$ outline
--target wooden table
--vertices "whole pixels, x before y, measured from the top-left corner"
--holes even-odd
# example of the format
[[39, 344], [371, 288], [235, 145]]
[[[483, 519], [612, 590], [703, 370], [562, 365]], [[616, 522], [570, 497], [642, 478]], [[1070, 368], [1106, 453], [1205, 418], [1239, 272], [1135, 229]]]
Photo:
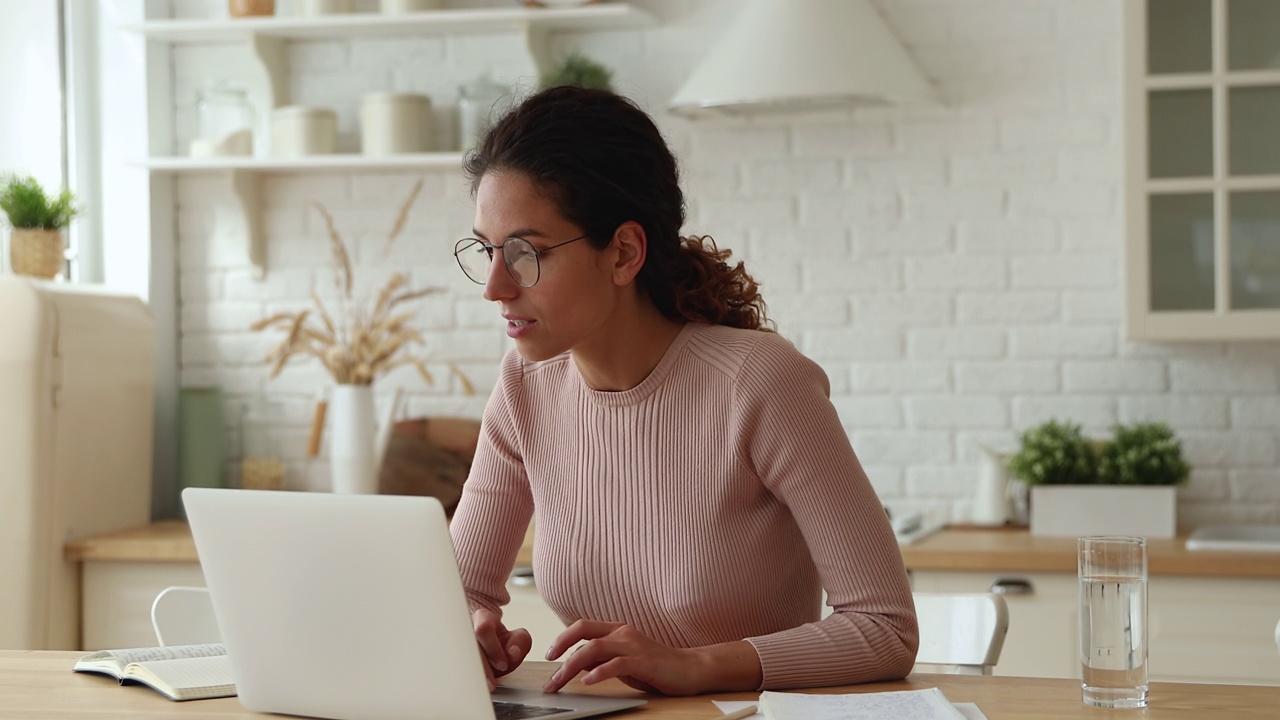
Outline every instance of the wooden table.
[[[1151, 707], [1144, 711], [1109, 711], [1082, 705], [1078, 680], [921, 674], [902, 681], [822, 690], [826, 692], [867, 692], [938, 687], [954, 702], [975, 702], [989, 720], [1007, 720], [1096, 718], [1158, 720], [1216, 720], [1276, 718], [1280, 715], [1280, 687], [1153, 683], [1151, 690]], [[245, 711], [235, 698], [176, 703], [143, 686], [120, 686], [105, 676], [77, 673], [69, 670], [81, 653], [58, 651], [0, 651], [0, 718], [37, 718], [44, 720], [163, 718], [206, 718], [222, 720], [268, 716]], [[609, 717], [630, 720], [712, 720], [720, 715], [708, 696], [688, 698], [651, 697], [645, 708]], [[538, 688], [556, 665], [552, 663], [528, 662], [507, 679], [510, 684]], [[589, 689], [573, 682], [571, 690], [596, 694], [633, 696], [637, 693], [618, 682], [609, 682]], [[749, 700], [756, 696], [750, 693], [716, 695], [714, 699]]]

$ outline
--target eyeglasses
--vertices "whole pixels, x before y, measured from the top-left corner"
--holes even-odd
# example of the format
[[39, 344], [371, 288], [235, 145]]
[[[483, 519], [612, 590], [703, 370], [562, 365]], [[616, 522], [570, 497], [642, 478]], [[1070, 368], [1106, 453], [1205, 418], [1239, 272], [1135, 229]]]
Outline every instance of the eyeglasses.
[[533, 287], [540, 278], [540, 257], [553, 249], [587, 238], [587, 234], [540, 250], [536, 249], [529, 241], [516, 237], [507, 238], [502, 245], [492, 245], [475, 238], [464, 238], [455, 245], [454, 255], [460, 267], [469, 279], [478, 284], [486, 284], [495, 250], [502, 250], [503, 259], [508, 271], [517, 284], [525, 288]]

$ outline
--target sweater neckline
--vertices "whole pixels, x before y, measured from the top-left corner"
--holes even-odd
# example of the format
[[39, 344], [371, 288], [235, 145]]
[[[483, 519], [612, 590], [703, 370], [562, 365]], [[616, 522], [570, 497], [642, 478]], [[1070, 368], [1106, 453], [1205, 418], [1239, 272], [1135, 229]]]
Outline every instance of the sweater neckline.
[[595, 390], [588, 385], [577, 370], [576, 363], [570, 362], [571, 367], [583, 394], [593, 402], [603, 406], [624, 406], [639, 403], [654, 393], [663, 383], [678, 359], [683, 349], [687, 345], [701, 323], [687, 322], [670, 344], [658, 363], [644, 380], [634, 387], [626, 390], [616, 391]]

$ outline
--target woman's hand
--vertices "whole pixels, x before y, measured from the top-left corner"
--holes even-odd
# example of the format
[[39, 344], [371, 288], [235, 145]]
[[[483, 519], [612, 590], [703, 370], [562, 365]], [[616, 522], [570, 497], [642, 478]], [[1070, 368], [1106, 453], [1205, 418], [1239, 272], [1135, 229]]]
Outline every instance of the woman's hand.
[[656, 641], [627, 624], [579, 619], [558, 636], [545, 657], [552, 661], [581, 640], [584, 644], [573, 652], [544, 686], [544, 692], [557, 692], [582, 671], [587, 671], [581, 680], [588, 685], [615, 677], [631, 687], [645, 692], [677, 696], [717, 691], [753, 690], [759, 687], [762, 673], [757, 652], [748, 642], [740, 641], [696, 648], [673, 648]]
[[479, 608], [472, 613], [473, 627], [480, 649], [490, 692], [496, 688], [496, 679], [514, 670], [525, 659], [532, 645], [531, 634], [524, 628], [508, 630], [496, 613], [484, 608]]

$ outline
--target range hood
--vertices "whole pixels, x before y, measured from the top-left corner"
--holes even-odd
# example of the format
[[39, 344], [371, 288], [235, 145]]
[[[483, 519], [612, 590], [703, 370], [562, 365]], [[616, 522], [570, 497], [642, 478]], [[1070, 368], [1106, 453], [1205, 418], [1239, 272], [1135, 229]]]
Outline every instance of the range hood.
[[746, 116], [765, 113], [794, 112], [917, 103], [936, 103], [938, 99], [932, 87], [870, 0], [745, 0], [737, 16], [670, 102], [671, 112], [689, 117], [715, 115]]

